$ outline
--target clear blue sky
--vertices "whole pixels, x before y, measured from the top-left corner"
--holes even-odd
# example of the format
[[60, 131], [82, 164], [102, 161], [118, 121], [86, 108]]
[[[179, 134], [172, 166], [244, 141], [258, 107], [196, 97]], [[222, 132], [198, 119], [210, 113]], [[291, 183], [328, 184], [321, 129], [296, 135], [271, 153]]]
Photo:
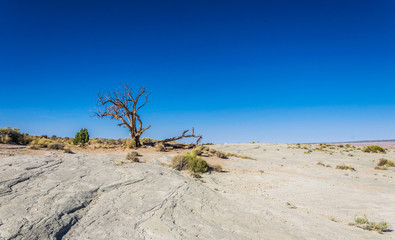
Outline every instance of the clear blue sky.
[[115, 121], [92, 118], [90, 111], [94, 109], [98, 92], [113, 89], [126, 82], [137, 88], [143, 85], [152, 92], [151, 99], [141, 114], [144, 124], [151, 124], [152, 128], [146, 132], [146, 137], [161, 138], [177, 135], [183, 130], [194, 126], [197, 132], [204, 134], [204, 142], [309, 142], [378, 139], [395, 139], [395, 0], [355, 1], [294, 1], [290, 0], [256, 1], [83, 1], [38, 1], [1, 0], [0, 6], [0, 127], [11, 126], [32, 134], [72, 136], [82, 127], [87, 127], [93, 137], [128, 137], [128, 130], [117, 126]]

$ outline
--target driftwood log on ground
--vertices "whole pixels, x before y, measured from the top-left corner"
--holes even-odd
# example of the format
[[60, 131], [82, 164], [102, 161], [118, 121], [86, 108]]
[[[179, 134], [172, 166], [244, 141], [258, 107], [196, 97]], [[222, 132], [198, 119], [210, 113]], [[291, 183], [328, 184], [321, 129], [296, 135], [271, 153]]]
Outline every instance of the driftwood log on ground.
[[[194, 128], [192, 128], [191, 134], [187, 135], [185, 134], [190, 130], [185, 130], [182, 134], [182, 135], [174, 137], [156, 141], [150, 142], [145, 142], [144, 145], [147, 146], [155, 146], [158, 144], [162, 143], [165, 147], [180, 148], [193, 148], [197, 146], [202, 138], [202, 135], [195, 135], [194, 132]], [[197, 138], [196, 142], [194, 143], [189, 144], [183, 143], [178, 143], [174, 141], [176, 141], [184, 138]]]
[[196, 146], [198, 145], [200, 140], [202, 139], [202, 135], [195, 135], [194, 132], [194, 128], [192, 128], [191, 134], [187, 135], [185, 134], [190, 130], [185, 130], [182, 134], [181, 136], [174, 137], [165, 139], [163, 140], [159, 140], [158, 143], [165, 143], [172, 142], [185, 138], [189, 138], [194, 137], [192, 138], [197, 138], [195, 145]]

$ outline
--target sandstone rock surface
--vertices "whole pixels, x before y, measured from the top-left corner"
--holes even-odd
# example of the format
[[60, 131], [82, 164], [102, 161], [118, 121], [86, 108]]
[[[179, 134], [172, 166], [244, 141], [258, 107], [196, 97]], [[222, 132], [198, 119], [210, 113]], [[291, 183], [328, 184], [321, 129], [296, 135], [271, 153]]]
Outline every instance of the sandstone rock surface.
[[[33, 155], [19, 155], [0, 158], [0, 239], [261, 239], [394, 239], [394, 234], [390, 232], [382, 235], [348, 226], [345, 222], [333, 222], [328, 219], [330, 213], [342, 219], [362, 208], [376, 208], [376, 201], [382, 200], [383, 209], [375, 209], [379, 212], [386, 209], [387, 213], [378, 213], [377, 217], [384, 216], [390, 224], [394, 224], [394, 201], [393, 179], [388, 177], [388, 189], [383, 189], [377, 181], [365, 189], [352, 189], [347, 197], [334, 195], [338, 188], [336, 184], [342, 184], [336, 176], [341, 170], [323, 168], [325, 173], [319, 175], [315, 161], [311, 169], [299, 167], [306, 162], [281, 145], [283, 154], [290, 154], [289, 159], [273, 163], [274, 157], [262, 149], [273, 149], [273, 154], [277, 153], [271, 145], [256, 145], [252, 150], [250, 145], [216, 145], [220, 149], [253, 155], [257, 160], [232, 158], [223, 163], [227, 172], [206, 174], [200, 180], [193, 179], [184, 174], [160, 165], [169, 161], [171, 155], [146, 155], [146, 163], [136, 163], [118, 164], [125, 156], [115, 153], [94, 154], [90, 153], [64, 154], [55, 152]], [[365, 201], [357, 198], [369, 193], [369, 187], [382, 189], [375, 196], [367, 196]], [[285, 164], [291, 161], [288, 168], [283, 169], [277, 164]], [[345, 178], [344, 184], [351, 184], [349, 178]], [[361, 176], [359, 180], [363, 183], [368, 180]], [[331, 173], [334, 177], [326, 182]], [[341, 211], [346, 211], [347, 216], [342, 215]], [[360, 200], [361, 207], [356, 204]]]

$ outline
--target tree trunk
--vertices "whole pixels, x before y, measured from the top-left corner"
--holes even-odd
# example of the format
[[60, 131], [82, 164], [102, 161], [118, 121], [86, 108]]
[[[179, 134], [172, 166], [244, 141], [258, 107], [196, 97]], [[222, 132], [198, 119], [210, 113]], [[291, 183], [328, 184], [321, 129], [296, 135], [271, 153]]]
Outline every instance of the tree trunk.
[[133, 139], [135, 143], [135, 148], [140, 148], [142, 146], [140, 140], [140, 136], [135, 136]]

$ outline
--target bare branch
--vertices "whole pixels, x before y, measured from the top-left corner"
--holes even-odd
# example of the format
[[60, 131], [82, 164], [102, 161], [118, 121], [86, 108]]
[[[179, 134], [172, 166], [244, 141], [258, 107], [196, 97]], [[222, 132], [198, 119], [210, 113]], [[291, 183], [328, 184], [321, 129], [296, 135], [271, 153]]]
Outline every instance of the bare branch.
[[202, 136], [200, 135], [194, 135], [194, 128], [192, 128], [192, 130], [191, 134], [187, 135], [185, 134], [190, 130], [185, 130], [182, 134], [181, 136], [180, 136], [169, 138], [163, 140], [157, 141], [159, 142], [163, 142], [161, 143], [176, 141], [184, 138], [188, 138], [192, 137], [194, 138], [198, 138], [197, 142], [196, 140], [196, 145], [198, 145], [198, 143], [202, 138]]

